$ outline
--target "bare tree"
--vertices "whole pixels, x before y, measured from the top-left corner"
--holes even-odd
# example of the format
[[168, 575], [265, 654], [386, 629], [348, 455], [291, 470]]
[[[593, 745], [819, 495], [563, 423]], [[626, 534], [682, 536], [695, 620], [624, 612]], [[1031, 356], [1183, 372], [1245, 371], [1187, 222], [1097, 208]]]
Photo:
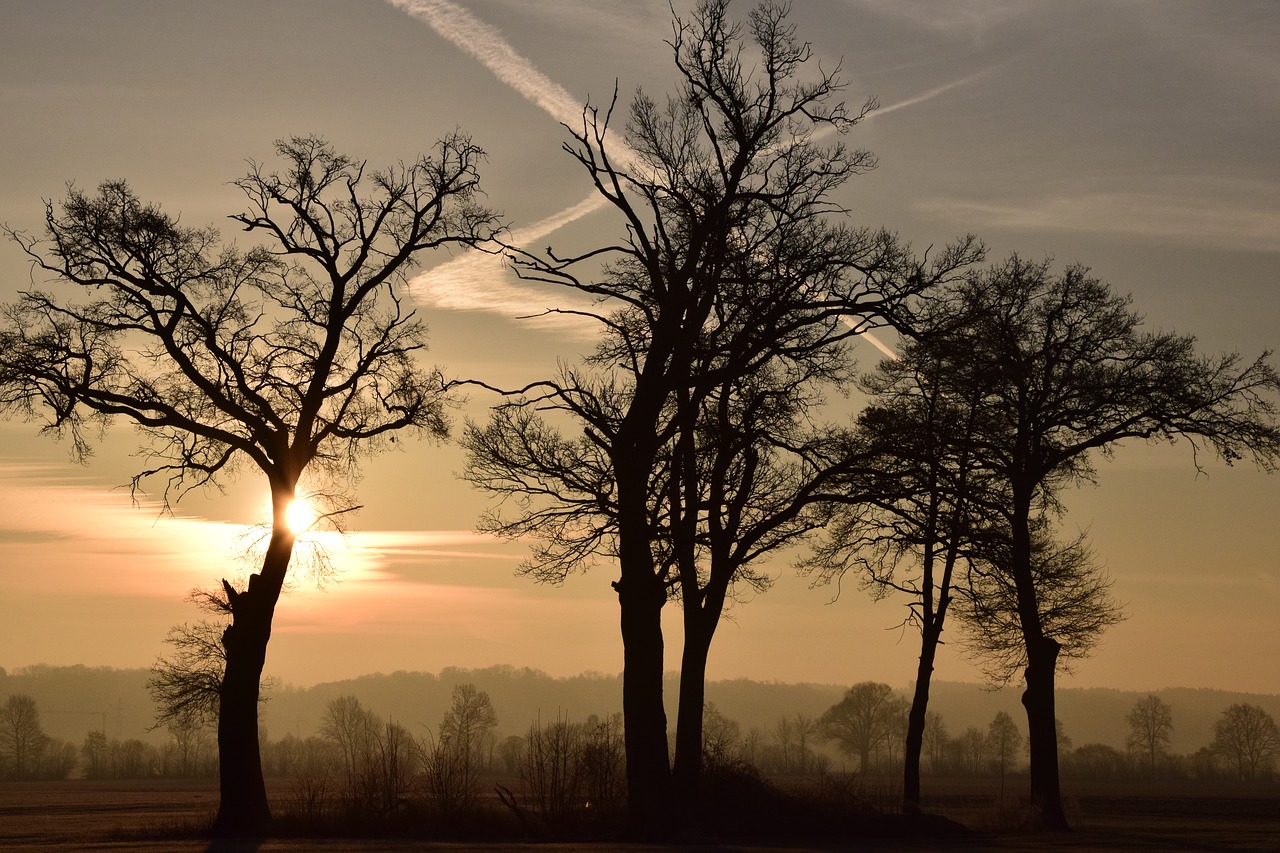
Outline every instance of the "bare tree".
[[42, 755], [49, 740], [41, 726], [37, 704], [31, 696], [24, 694], [11, 694], [0, 708], [0, 772], [14, 779], [26, 779], [35, 778], [39, 769]]
[[[1037, 591], [1037, 611], [1042, 630], [1059, 644], [1057, 670], [1069, 672], [1073, 661], [1089, 656], [1106, 629], [1124, 619], [1122, 610], [1110, 593], [1111, 579], [1103, 573], [1083, 533], [1065, 543], [1054, 541], [1050, 519], [1042, 515], [1033, 521], [1031, 575]], [[965, 590], [959, 610], [965, 633], [965, 645], [993, 684], [1005, 685], [1025, 669], [1028, 660], [1018, 603], [1018, 591], [1006, 537], [991, 536], [975, 546], [976, 557], [970, 561]]]
[[970, 725], [957, 740], [962, 766], [969, 772], [976, 775], [983, 773], [985, 769], [989, 745], [988, 741], [984, 733], [978, 728]]
[[[897, 593], [908, 598], [906, 623], [920, 631], [921, 645], [904, 743], [903, 803], [907, 811], [918, 812], [921, 798], [920, 768], [932, 675], [953, 597], [966, 591], [963, 577], [975, 537], [984, 524], [984, 492], [990, 478], [979, 468], [971, 439], [980, 409], [981, 390], [951, 388], [941, 355], [920, 344], [908, 344], [900, 358], [883, 360], [874, 372], [864, 375], [859, 383], [871, 402], [858, 416], [851, 440], [851, 457], [859, 460], [847, 477], [822, 541], [797, 567], [817, 583], [838, 584], [852, 571], [876, 599]], [[912, 334], [932, 340], [934, 330], [956, 321], [945, 306], [932, 312], [928, 300], [912, 322]], [[973, 259], [981, 255], [982, 247], [973, 246]]]
[[326, 703], [320, 734], [338, 746], [342, 757], [345, 776], [345, 789], [349, 796], [359, 791], [361, 777], [365, 774], [371, 761], [381, 722], [374, 712], [364, 707], [354, 695], [342, 695]]
[[[419, 364], [426, 328], [401, 302], [398, 286], [418, 255], [429, 249], [491, 237], [496, 221], [478, 202], [477, 164], [483, 154], [467, 137], [456, 133], [442, 140], [432, 156], [376, 172], [312, 136], [278, 142], [279, 172], [257, 164], [236, 185], [246, 196], [247, 210], [230, 218], [263, 242], [244, 250], [223, 242], [214, 228], [187, 228], [157, 206], [143, 203], [123, 181], [103, 183], [95, 196], [73, 188], [59, 206], [46, 205], [45, 244], [9, 230], [38, 270], [53, 274], [58, 290], [26, 292], [4, 310], [6, 343], [0, 364], [6, 383], [4, 403], [30, 417], [44, 417], [47, 431], [69, 435], [77, 458], [89, 455], [89, 428], [118, 417], [135, 422], [144, 437], [142, 469], [131, 480], [134, 492], [158, 478], [166, 505], [199, 486], [216, 486], [240, 467], [260, 472], [270, 489], [273, 522], [260, 569], [242, 589], [223, 581], [224, 603], [232, 618], [222, 637], [227, 659], [219, 699], [220, 803], [215, 831], [224, 834], [261, 834], [270, 822], [257, 738], [258, 689], [273, 616], [296, 543], [285, 517], [304, 476], [332, 484], [321, 490], [343, 495], [354, 481], [363, 455], [380, 450], [402, 429], [443, 437], [447, 430], [448, 384], [440, 372]], [[331, 512], [351, 508], [346, 497]]]
[[193, 624], [184, 624], [172, 627], [164, 642], [173, 648], [169, 657], [161, 657], [152, 665], [146, 686], [157, 708], [155, 726], [163, 726], [175, 720], [197, 720], [202, 723], [216, 722], [225, 667], [225, 649], [221, 640], [226, 624], [201, 619]]
[[[559, 310], [599, 321], [604, 332], [596, 352], [582, 368], [563, 368], [557, 379], [530, 385], [468, 434], [468, 480], [506, 500], [482, 525], [497, 534], [540, 538], [525, 571], [542, 581], [557, 582], [601, 556], [616, 557], [623, 646], [629, 812], [633, 831], [659, 834], [692, 802], [700, 769], [706, 657], [716, 628], [736, 586], [763, 588], [767, 579], [749, 564], [805, 535], [817, 522], [807, 510], [817, 498], [831, 447], [808, 421], [824, 387], [844, 376], [843, 343], [893, 312], [901, 300], [927, 285], [933, 267], [914, 261], [890, 234], [834, 223], [844, 212], [832, 199], [833, 191], [875, 163], [870, 154], [816, 141], [820, 129], [846, 130], [872, 106], [851, 114], [837, 98], [843, 86], [837, 71], [813, 71], [812, 50], [797, 39], [783, 5], [765, 2], [750, 12], [745, 26], [729, 20], [727, 0], [703, 0], [689, 19], [675, 18], [671, 45], [679, 89], [664, 105], [641, 93], [633, 101], [622, 145], [608, 136], [613, 105], [603, 112], [589, 106], [566, 148], [625, 223], [625, 239], [572, 256], [513, 250], [520, 274], [581, 292], [596, 300], [589, 308]], [[660, 611], [672, 595], [681, 601], [685, 623], [676, 754], [677, 809], [671, 808], [665, 712], [662, 700], [663, 646]]]
[[1171, 707], [1157, 696], [1150, 694], [1135, 702], [1126, 717], [1130, 730], [1127, 740], [1127, 746], [1132, 753], [1144, 757], [1148, 774], [1156, 777], [1159, 761], [1166, 756], [1174, 726]]
[[1184, 441], [1198, 453], [1209, 450], [1229, 463], [1247, 455], [1264, 468], [1272, 469], [1280, 452], [1274, 397], [1280, 381], [1266, 354], [1249, 362], [1232, 353], [1214, 358], [1198, 355], [1192, 338], [1169, 333], [1146, 333], [1127, 299], [1077, 265], [1053, 275], [1047, 263], [1029, 263], [1016, 256], [983, 272], [975, 272], [934, 298], [956, 319], [919, 340], [941, 354], [949, 385], [965, 399], [979, 399], [982, 405], [973, 430], [974, 456], [1004, 497], [990, 507], [995, 520], [989, 532], [1000, 541], [998, 559], [987, 561], [1001, 570], [1015, 614], [1006, 623], [1017, 626], [1025, 659], [1023, 703], [1027, 709], [1031, 747], [1031, 798], [1045, 827], [1066, 828], [1059, 781], [1053, 686], [1064, 643], [1044, 617], [1057, 608], [1037, 576], [1036, 531], [1046, 513], [1056, 512], [1062, 488], [1095, 477], [1094, 452], [1109, 455], [1122, 440]]
[[930, 771], [936, 774], [940, 772], [946, 760], [946, 754], [950, 739], [945, 720], [941, 714], [935, 711], [927, 711], [925, 719], [925, 723], [922, 736], [923, 753], [928, 756]]
[[437, 736], [426, 743], [423, 750], [423, 763], [429, 791], [442, 808], [455, 812], [470, 805], [479, 791], [479, 773], [489, 762], [489, 755], [492, 745], [492, 730], [497, 726], [497, 717], [488, 693], [477, 690], [474, 684], [459, 684], [454, 687], [451, 706], [442, 719]]
[[1241, 779], [1253, 781], [1260, 775], [1273, 769], [1280, 754], [1280, 729], [1273, 718], [1260, 706], [1243, 703], [1236, 703], [1229, 706], [1214, 724], [1214, 738], [1211, 748], [1228, 761], [1234, 763]]
[[886, 739], [893, 736], [901, 704], [889, 684], [867, 681], [853, 685], [841, 700], [821, 715], [819, 725], [824, 738], [835, 743], [846, 754], [859, 757], [859, 771], [865, 773], [871, 771], [871, 754], [880, 748]]
[[989, 725], [987, 733], [988, 753], [993, 759], [999, 770], [1001, 786], [1000, 791], [1003, 798], [1006, 773], [1019, 753], [1022, 742], [1022, 738], [1016, 723], [1007, 712], [999, 711]]
[[703, 721], [702, 730], [704, 765], [714, 769], [739, 768], [743, 762], [744, 743], [740, 723], [725, 716], [713, 702], [707, 702], [703, 708]]
[[475, 762], [482, 763], [492, 741], [492, 731], [497, 725], [497, 716], [488, 692], [478, 690], [474, 684], [459, 684], [453, 688], [451, 708], [446, 712], [440, 726], [441, 738], [453, 742]]

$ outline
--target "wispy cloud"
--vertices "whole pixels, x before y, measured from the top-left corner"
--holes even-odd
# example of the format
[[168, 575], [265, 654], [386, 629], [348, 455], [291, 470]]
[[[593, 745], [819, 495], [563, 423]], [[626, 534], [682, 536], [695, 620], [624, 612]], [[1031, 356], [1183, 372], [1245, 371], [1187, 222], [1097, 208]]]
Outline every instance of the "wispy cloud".
[[[75, 589], [81, 594], [100, 593], [178, 600], [194, 587], [211, 587], [224, 577], [241, 579], [258, 566], [246, 556], [262, 533], [252, 525], [218, 522], [195, 516], [161, 517], [158, 503], [134, 504], [126, 493], [66, 475], [65, 467], [0, 460], [0, 537], [5, 543], [7, 597]], [[310, 534], [309, 538], [326, 549], [336, 570], [335, 582], [358, 587], [378, 586], [391, 579], [429, 586], [434, 577], [420, 567], [444, 560], [454, 567], [517, 561], [512, 549], [492, 536], [465, 530], [427, 531], [376, 531]], [[310, 548], [300, 544], [290, 586], [294, 595], [308, 598], [314, 588], [305, 571]], [[410, 561], [417, 568], [411, 576], [403, 567]], [[56, 567], [50, 565], [50, 553], [56, 554]]]
[[981, 201], [940, 197], [921, 201], [914, 207], [926, 215], [967, 224], [972, 229], [998, 228], [1022, 231], [1066, 231], [1121, 235], [1213, 247], [1274, 252], [1280, 245], [1280, 191], [1267, 185], [1225, 186], [1220, 181], [1196, 189], [1184, 180], [1181, 194], [1134, 191], [1079, 190], [1023, 200]]
[[[575, 299], [565, 288], [542, 288], [518, 278], [508, 265], [505, 256], [473, 250], [411, 278], [409, 286], [416, 300], [440, 308], [464, 311], [487, 311], [511, 318], [524, 317], [537, 324], [552, 326], [560, 333], [585, 340], [592, 339], [599, 330], [598, 324], [582, 316], [547, 313], [552, 308], [588, 308], [587, 299]], [[579, 203], [531, 225], [513, 230], [507, 239], [514, 246], [536, 246], [560, 228], [606, 206], [606, 200], [594, 191]]]
[[[414, 277], [409, 285], [416, 298], [436, 307], [457, 310], [488, 311], [510, 317], [533, 317], [575, 337], [589, 338], [596, 330], [595, 324], [585, 318], [548, 313], [550, 307], [584, 307], [585, 303], [566, 302], [563, 292], [557, 294], [558, 305], [553, 306], [534, 289], [511, 273], [502, 256], [472, 251]], [[501, 81], [562, 124], [572, 126], [582, 120], [582, 103], [512, 47], [500, 31], [449, 0], [386, 0], [390, 4], [430, 26], [436, 32], [482, 64]], [[606, 206], [607, 202], [594, 191], [581, 202], [511, 234], [510, 242], [522, 246], [536, 245], [555, 231]], [[886, 115], [927, 101], [981, 78], [989, 69], [939, 86], [914, 97], [879, 108], [870, 117]], [[862, 336], [888, 357], [896, 358], [895, 352], [872, 332], [864, 332]], [[624, 163], [633, 157], [620, 141], [615, 156]]]

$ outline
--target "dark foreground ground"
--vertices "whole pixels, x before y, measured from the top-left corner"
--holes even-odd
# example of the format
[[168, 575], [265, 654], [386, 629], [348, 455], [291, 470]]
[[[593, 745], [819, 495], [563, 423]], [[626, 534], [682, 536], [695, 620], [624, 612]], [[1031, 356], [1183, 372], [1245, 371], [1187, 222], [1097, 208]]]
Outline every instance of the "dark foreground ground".
[[[963, 785], [943, 786], [926, 805], [928, 810], [954, 819], [973, 830], [965, 837], [847, 839], [818, 844], [768, 845], [696, 843], [673, 845], [676, 849], [728, 853], [786, 853], [790, 851], [1005, 851], [1090, 853], [1232, 851], [1236, 853], [1280, 853], [1280, 787], [1248, 788], [1184, 784], [1160, 786], [1093, 786], [1072, 791], [1067, 800], [1073, 831], [1065, 834], [1028, 833], [1015, 829], [1017, 807], [997, 808], [989, 794], [965, 790]], [[209, 820], [217, 802], [216, 786], [204, 781], [64, 782], [50, 783], [0, 783], [0, 850], [61, 851], [167, 851], [181, 853], [318, 851], [322, 853], [429, 851], [436, 853], [543, 853], [560, 850], [593, 853], [654, 851], [668, 848], [622, 843], [469, 843], [342, 839], [277, 839], [255, 844], [218, 844], [183, 836], [183, 830]]]

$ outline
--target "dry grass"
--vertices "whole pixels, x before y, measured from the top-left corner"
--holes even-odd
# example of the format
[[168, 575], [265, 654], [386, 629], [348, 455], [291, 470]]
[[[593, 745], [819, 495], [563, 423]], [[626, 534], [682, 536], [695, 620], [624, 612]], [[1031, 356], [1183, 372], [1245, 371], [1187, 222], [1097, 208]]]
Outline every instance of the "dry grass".
[[[1075, 830], [1068, 834], [1047, 834], [1028, 831], [1026, 805], [1016, 794], [1000, 799], [986, 786], [964, 780], [926, 780], [926, 810], [958, 820], [976, 832], [968, 837], [895, 836], [849, 839], [805, 848], [739, 839], [735, 845], [681, 845], [679, 849], [705, 849], [723, 853], [811, 849], [876, 851], [1019, 851], [1053, 853], [1158, 853], [1162, 851], [1206, 851], [1210, 853], [1274, 853], [1280, 850], [1280, 785], [1252, 787], [1187, 783], [1160, 784], [1068, 785], [1068, 813]], [[212, 845], [200, 836], [216, 808], [217, 790], [213, 781], [144, 781], [110, 782], [70, 781], [38, 783], [0, 783], [0, 850], [60, 851], [125, 850], [135, 853], [239, 850], [278, 853], [312, 850], [330, 853], [424, 850], [434, 853], [503, 851], [509, 853], [652, 851], [652, 846], [608, 843], [540, 844], [483, 842], [471, 843], [427, 843], [411, 840], [278, 839], [254, 845]], [[281, 801], [289, 796], [284, 783], [272, 792]]]

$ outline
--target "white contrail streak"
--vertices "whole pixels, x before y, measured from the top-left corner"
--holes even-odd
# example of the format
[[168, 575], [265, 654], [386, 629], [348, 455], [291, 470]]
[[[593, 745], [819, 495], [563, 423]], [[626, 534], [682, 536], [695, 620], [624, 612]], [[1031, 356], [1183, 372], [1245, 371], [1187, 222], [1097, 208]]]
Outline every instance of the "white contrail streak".
[[[518, 53], [496, 28], [480, 20], [468, 10], [449, 0], [387, 0], [388, 3], [422, 22], [487, 68], [495, 77], [560, 123], [572, 126], [583, 119], [581, 101], [537, 69], [533, 63]], [[538, 314], [546, 309], [526, 288], [501, 280], [505, 264], [501, 257], [472, 251], [414, 278], [409, 284], [437, 306], [459, 310], [488, 310], [515, 316]], [[584, 201], [511, 234], [512, 242], [521, 245], [537, 243], [556, 230], [605, 206], [605, 199], [593, 192]], [[920, 104], [990, 73], [989, 69], [931, 89], [918, 96], [880, 108], [867, 115], [868, 119]], [[869, 330], [860, 335], [891, 359], [897, 354]], [[630, 160], [630, 150], [616, 152], [625, 160]]]
[[866, 116], [868, 120], [892, 113], [898, 110], [914, 106], [932, 99], [953, 89], [968, 84], [989, 74], [994, 69], [986, 69], [957, 80], [944, 84], [929, 90], [915, 97], [876, 109]]
[[386, 0], [392, 5], [427, 24], [440, 35], [480, 62], [502, 82], [561, 122], [570, 124], [582, 118], [582, 106], [579, 100], [536, 68], [533, 63], [516, 52], [497, 29], [476, 18], [471, 12], [448, 0]]
[[[562, 331], [575, 337], [591, 340], [598, 331], [598, 324], [586, 318], [567, 315], [546, 314], [549, 306], [527, 282], [519, 282], [507, 267], [505, 257], [472, 250], [412, 278], [409, 283], [410, 290], [437, 307], [456, 310], [486, 310], [512, 317], [542, 317], [541, 321], [554, 324]], [[511, 232], [509, 239], [514, 246], [535, 245], [560, 228], [606, 205], [608, 200], [594, 191], [579, 203], [531, 225]], [[558, 295], [562, 307], [566, 296], [562, 293]]]

